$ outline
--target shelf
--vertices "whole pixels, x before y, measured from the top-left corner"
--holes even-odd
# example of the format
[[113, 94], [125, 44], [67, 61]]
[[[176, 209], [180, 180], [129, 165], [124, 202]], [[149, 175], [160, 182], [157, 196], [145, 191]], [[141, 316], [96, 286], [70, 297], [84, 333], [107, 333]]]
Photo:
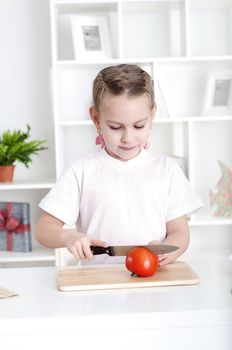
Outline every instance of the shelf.
[[0, 251], [0, 263], [19, 262], [26, 262], [55, 261], [55, 255], [54, 250], [50, 250], [37, 246], [33, 246], [33, 251], [28, 253], [20, 252]]
[[[73, 30], [71, 16], [80, 16], [91, 23], [91, 18], [101, 17], [105, 19], [111, 47], [109, 54], [113, 58], [119, 57], [118, 34], [118, 22], [117, 1], [93, 2], [88, 3], [75, 1], [76, 2], [66, 2], [54, 4], [54, 13], [56, 17], [57, 28], [57, 42], [56, 55], [59, 60], [70, 60], [75, 58], [75, 48], [76, 40], [73, 39]], [[100, 51], [90, 52], [84, 54], [81, 49], [79, 53], [79, 57], [82, 61], [83, 56], [89, 57], [94, 56], [90, 53], [100, 54], [99, 57], [103, 56]]]
[[[114, 58], [116, 59], [98, 60], [92, 61], [84, 60], [86, 61], [78, 60], [59, 60], [55, 61], [55, 65], [56, 63], [57, 67], [70, 66], [75, 66], [79, 67], [81, 65], [91, 66], [100, 65], [112, 65], [120, 63], [122, 63], [122, 60], [120, 59], [118, 58]], [[132, 59], [125, 58], [123, 61], [125, 63], [136, 63], [141, 62], [146, 63], [150, 63], [154, 62], [155, 59], [147, 58], [135, 58], [137, 59], [131, 58]], [[159, 59], [156, 60], [159, 61]]]
[[[203, 62], [210, 61], [208, 62], [225, 61], [231, 61], [232, 59], [232, 55], [224, 55], [220, 56], [192, 56], [170, 57], [157, 57], [149, 58], [145, 57], [141, 58], [123, 58], [123, 62], [126, 63], [137, 63], [141, 62], [146, 63], [169, 63], [198, 62]], [[117, 64], [122, 62], [122, 60], [118, 58], [114, 59], [102, 60], [91, 61], [67, 60], [59, 60], [55, 61], [55, 63], [58, 67], [66, 66], [70, 66], [89, 65], [95, 65], [99, 64], [100, 65], [105, 64], [110, 65]]]
[[[210, 117], [200, 116], [190, 116], [188, 117], [173, 117], [175, 118], [159, 117], [155, 118], [153, 123], [165, 123], [192, 122], [202, 122], [223, 121], [232, 121], [232, 116], [214, 116]], [[78, 120], [74, 121], [70, 120], [65, 120], [67, 121], [59, 121], [57, 124], [62, 127], [81, 126], [89, 126], [94, 124], [91, 120]]]
[[83, 125], [84, 126], [93, 125], [93, 122], [90, 120], [82, 120], [72, 121], [66, 120], [68, 121], [59, 121], [58, 124], [60, 126], [68, 126], [66, 127], [73, 126], [79, 126]]
[[14, 181], [14, 183], [5, 183], [0, 184], [0, 191], [3, 190], [22, 190], [41, 189], [47, 189], [52, 188], [55, 182], [55, 179], [54, 179], [50, 181], [27, 181]]
[[189, 32], [190, 36], [189, 39], [191, 43], [191, 52], [196, 55], [213, 55], [217, 56], [223, 54], [231, 54], [231, 12], [232, 4], [230, 0], [210, 1], [208, 0], [189, 0], [189, 13], [190, 17], [189, 26]]
[[[185, 30], [185, 24], [184, 1], [179, 1], [128, 1], [122, 2], [122, 19], [123, 45], [124, 57], [155, 57], [170, 56], [177, 57], [182, 56], [186, 53], [185, 43], [185, 39], [183, 34]], [[134, 45], [135, 41], [136, 37], [136, 45]], [[157, 45], [153, 43], [160, 43]]]
[[230, 219], [226, 219], [213, 217], [207, 218], [201, 217], [203, 218], [198, 217], [200, 218], [190, 220], [189, 222], [189, 226], [218, 226], [223, 225], [221, 226], [228, 225], [232, 225], [232, 218]]
[[[196, 121], [219, 120], [230, 120], [232, 115], [228, 115], [229, 112], [216, 109], [213, 116], [205, 116], [205, 106], [208, 99], [207, 86], [209, 85], [210, 77], [213, 77], [216, 72], [232, 72], [232, 55], [230, 60], [213, 60], [209, 62], [208, 60], [196, 61], [185, 60], [183, 61], [174, 60], [170, 61], [159, 61], [157, 65], [154, 61], [144, 61], [136, 60], [135, 62], [152, 75], [155, 82], [155, 90], [157, 101], [160, 107], [157, 114], [162, 122]], [[55, 117], [58, 123], [62, 123], [68, 126], [70, 122], [81, 123], [76, 125], [88, 124], [89, 115], [88, 114], [89, 107], [92, 103], [91, 89], [93, 80], [99, 70], [105, 67], [105, 64], [93, 64], [59, 65], [56, 71], [56, 95], [57, 105]], [[170, 120], [165, 117], [171, 116]], [[181, 96], [185, 96], [184, 100]], [[86, 122], [82, 123], [83, 119]]]
[[53, 1], [53, 5], [57, 6], [59, 10], [59, 15], [65, 14], [69, 15], [70, 13], [81, 12], [86, 12], [87, 9], [90, 12], [98, 13], [99, 12], [104, 12], [115, 11], [116, 9], [117, 0], [112, 1], [104, 0], [99, 1], [101, 2], [94, 0], [88, 1], [70, 0], [66, 0], [68, 1], [62, 0], [64, 1]]
[[210, 97], [213, 92], [213, 83], [210, 89], [210, 82], [217, 76], [218, 72], [221, 72], [222, 76], [231, 76], [232, 66], [232, 60], [218, 60], [204, 61], [187, 61], [179, 62], [175, 61], [169, 62], [163, 62], [158, 64], [155, 75], [157, 79], [168, 110], [168, 115], [177, 118], [181, 117], [184, 118], [192, 116], [202, 116], [201, 118], [210, 112], [210, 118], [230, 117], [230, 112], [225, 111], [216, 107], [214, 109], [210, 102], [208, 102]]
[[203, 62], [207, 61], [211, 62], [216, 61], [228, 61], [232, 60], [232, 55], [211, 56], [199, 56], [187, 55], [189, 56], [173, 57], [160, 57], [155, 59], [156, 62], [165, 63], [176, 63], [181, 62], [179, 63], [188, 62]]
[[222, 121], [232, 121], [232, 116], [211, 116], [207, 117], [203, 116], [190, 116], [186, 117], [176, 117], [170, 118], [160, 117], [155, 119], [154, 122], [154, 123], [158, 122], [159, 123], [163, 123], [182, 122], [203, 122]]

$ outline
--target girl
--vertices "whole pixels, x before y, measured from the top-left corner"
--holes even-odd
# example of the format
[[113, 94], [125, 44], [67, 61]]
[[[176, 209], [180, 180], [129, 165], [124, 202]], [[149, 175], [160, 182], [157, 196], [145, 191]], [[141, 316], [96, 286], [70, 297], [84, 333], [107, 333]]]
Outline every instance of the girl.
[[[109, 245], [143, 245], [161, 242], [178, 246], [178, 250], [174, 252], [160, 256], [160, 265], [168, 264], [179, 256], [187, 249], [189, 242], [189, 229], [186, 215], [202, 206], [202, 201], [194, 192], [178, 164], [166, 156], [149, 156], [146, 150], [156, 108], [152, 78], [137, 65], [122, 64], [102, 69], [93, 82], [93, 104], [89, 111], [98, 133], [97, 142], [102, 148], [70, 165], [44, 199], [40, 202], [40, 206], [44, 211], [37, 224], [36, 235], [37, 239], [41, 244], [51, 248], [67, 247], [76, 259], [93, 259], [90, 245], [97, 245], [105, 247]], [[75, 225], [76, 229], [63, 229], [64, 224]]]

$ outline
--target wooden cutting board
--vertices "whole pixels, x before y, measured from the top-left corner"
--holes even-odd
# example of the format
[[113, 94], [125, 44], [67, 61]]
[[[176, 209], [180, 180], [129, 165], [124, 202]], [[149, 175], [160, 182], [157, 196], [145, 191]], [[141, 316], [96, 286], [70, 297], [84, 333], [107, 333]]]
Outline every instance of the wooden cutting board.
[[94, 290], [104, 289], [127, 288], [149, 287], [162, 286], [187, 285], [196, 284], [200, 282], [199, 278], [193, 270], [184, 262], [176, 262], [159, 268], [155, 275], [148, 277], [141, 277], [131, 276], [131, 273], [126, 269], [125, 265], [115, 265], [79, 267], [70, 267], [59, 270], [58, 277], [58, 289], [62, 291], [71, 291]]

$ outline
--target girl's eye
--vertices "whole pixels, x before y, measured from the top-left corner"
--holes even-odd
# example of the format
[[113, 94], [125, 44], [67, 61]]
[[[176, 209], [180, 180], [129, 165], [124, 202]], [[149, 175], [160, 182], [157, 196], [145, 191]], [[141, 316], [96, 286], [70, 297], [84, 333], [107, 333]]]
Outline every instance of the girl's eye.
[[142, 125], [135, 125], [133, 126], [137, 129], [141, 129], [144, 128], [145, 125], [144, 124]]
[[110, 126], [109, 125], [110, 129], [114, 130], [118, 130], [122, 127], [118, 126], [120, 127]]

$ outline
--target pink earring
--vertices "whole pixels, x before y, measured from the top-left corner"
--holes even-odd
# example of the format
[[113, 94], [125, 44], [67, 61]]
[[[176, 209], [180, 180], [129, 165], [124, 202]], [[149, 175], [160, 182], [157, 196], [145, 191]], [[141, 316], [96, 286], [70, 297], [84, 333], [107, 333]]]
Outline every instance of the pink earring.
[[101, 145], [102, 148], [104, 148], [105, 144], [102, 133], [101, 134], [101, 130], [97, 130], [99, 134], [97, 136], [95, 142], [96, 145]]
[[96, 145], [98, 145], [102, 144], [103, 140], [103, 138], [102, 134], [100, 134], [96, 136], [96, 143], [95, 141]]
[[149, 149], [150, 145], [150, 143], [148, 142], [146, 142], [143, 147], [145, 150]]

